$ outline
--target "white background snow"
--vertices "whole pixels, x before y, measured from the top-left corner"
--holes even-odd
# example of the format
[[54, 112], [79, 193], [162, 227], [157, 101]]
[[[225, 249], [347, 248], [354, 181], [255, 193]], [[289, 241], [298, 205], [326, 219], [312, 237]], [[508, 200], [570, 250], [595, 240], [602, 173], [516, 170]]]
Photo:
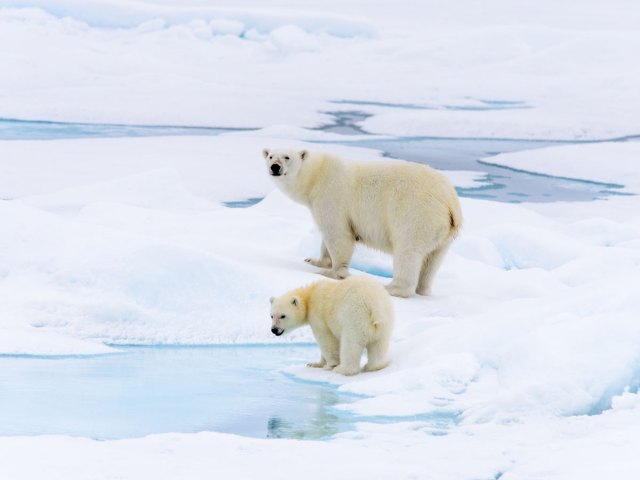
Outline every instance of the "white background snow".
[[[268, 317], [268, 296], [319, 278], [302, 260], [317, 250], [320, 237], [307, 211], [273, 190], [260, 153], [264, 146], [322, 149], [357, 159], [379, 159], [381, 152], [332, 144], [337, 136], [307, 129], [328, 123], [338, 100], [380, 103], [356, 107], [371, 114], [360, 126], [377, 134], [543, 139], [616, 139], [640, 134], [639, 6], [634, 2], [470, 1], [339, 2], [239, 1], [229, 5], [205, 1], [45, 0], [0, 1], [0, 117], [33, 120], [261, 128], [217, 136], [29, 141], [0, 141], [0, 305], [0, 354], [81, 354], [110, 352], [120, 344], [238, 344], [313, 340], [308, 330], [284, 339], [271, 338]], [[67, 437], [0, 437], [0, 479], [220, 478], [565, 479], [633, 478], [640, 466], [640, 142], [626, 141], [561, 146], [494, 156], [490, 162], [544, 174], [620, 184], [632, 195], [587, 202], [518, 205], [463, 198], [465, 226], [437, 278], [433, 298], [394, 299], [397, 321], [389, 369], [347, 379], [301, 366], [288, 370], [299, 377], [339, 384], [341, 390], [365, 395], [344, 407], [360, 415], [398, 417], [392, 424], [359, 423], [356, 430], [326, 441], [260, 440], [214, 433], [170, 434], [107, 442]], [[391, 272], [391, 258], [362, 249], [353, 261], [357, 268]], [[448, 172], [455, 184], [468, 187], [481, 173]], [[250, 209], [229, 209], [222, 202], [266, 197]], [[430, 414], [454, 420], [444, 430], [434, 430]], [[517, 108], [485, 109], [490, 101], [515, 102]]]

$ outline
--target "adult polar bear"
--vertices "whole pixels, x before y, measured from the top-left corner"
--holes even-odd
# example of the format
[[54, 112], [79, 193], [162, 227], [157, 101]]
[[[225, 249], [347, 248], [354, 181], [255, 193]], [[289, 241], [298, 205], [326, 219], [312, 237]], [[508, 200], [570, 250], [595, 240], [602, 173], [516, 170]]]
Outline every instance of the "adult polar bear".
[[348, 269], [356, 241], [393, 255], [394, 280], [386, 287], [391, 295], [408, 297], [416, 293], [429, 296], [434, 276], [449, 246], [457, 234], [462, 222], [461, 208], [455, 189], [444, 175], [427, 166], [403, 161], [386, 161], [363, 163], [349, 161], [329, 154], [301, 151], [264, 149], [263, 153], [269, 173], [282, 191], [295, 201], [308, 206], [323, 237], [320, 258], [304, 260], [323, 269], [322, 274], [330, 278], [343, 279], [349, 275]]

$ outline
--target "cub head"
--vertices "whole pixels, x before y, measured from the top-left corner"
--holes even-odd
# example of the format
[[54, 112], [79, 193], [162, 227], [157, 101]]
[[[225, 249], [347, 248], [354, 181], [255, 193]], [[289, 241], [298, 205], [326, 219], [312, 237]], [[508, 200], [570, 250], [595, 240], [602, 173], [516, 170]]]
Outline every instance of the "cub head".
[[266, 162], [268, 173], [273, 177], [295, 176], [304, 161], [308, 156], [308, 152], [305, 150], [294, 151], [296, 150], [274, 149], [269, 149], [265, 148], [263, 151], [263, 156]]
[[271, 331], [274, 335], [279, 336], [286, 332], [289, 332], [301, 326], [305, 323], [306, 309], [299, 297], [291, 294], [286, 294], [276, 298], [271, 297]]

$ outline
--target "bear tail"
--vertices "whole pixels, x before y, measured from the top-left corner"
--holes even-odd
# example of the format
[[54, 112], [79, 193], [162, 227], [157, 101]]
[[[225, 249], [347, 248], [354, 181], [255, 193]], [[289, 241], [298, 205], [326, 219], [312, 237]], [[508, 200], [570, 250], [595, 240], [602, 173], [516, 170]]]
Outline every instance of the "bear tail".
[[453, 209], [449, 208], [450, 232], [451, 239], [457, 236], [462, 225], [462, 214], [460, 209], [458, 205], [458, 208]]
[[379, 321], [377, 320], [376, 319], [373, 311], [369, 306], [368, 308], [369, 312], [369, 316], [370, 322], [374, 330], [376, 331], [379, 329], [380, 325]]

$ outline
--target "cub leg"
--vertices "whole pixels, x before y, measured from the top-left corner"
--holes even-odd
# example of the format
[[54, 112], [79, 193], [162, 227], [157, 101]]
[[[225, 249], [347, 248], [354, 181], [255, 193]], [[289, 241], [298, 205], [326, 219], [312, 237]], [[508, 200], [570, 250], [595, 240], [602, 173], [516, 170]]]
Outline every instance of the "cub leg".
[[[321, 367], [327, 370], [331, 370], [340, 363], [340, 346], [337, 338], [327, 331], [317, 332], [314, 329], [314, 334], [321, 350], [321, 360], [319, 363], [322, 365], [317, 365], [318, 368]], [[310, 363], [310, 366], [317, 366], [315, 365]]]
[[334, 368], [334, 372], [344, 375], [352, 375], [357, 374], [360, 370], [360, 361], [364, 348], [359, 339], [353, 338], [353, 335], [348, 332], [343, 332], [340, 341], [340, 364]]
[[385, 368], [388, 364], [387, 354], [389, 343], [388, 339], [386, 340], [380, 340], [370, 343], [367, 347], [367, 354], [368, 360], [364, 368], [364, 371], [376, 371]]
[[324, 356], [321, 355], [321, 357], [319, 361], [317, 362], [311, 362], [307, 364], [308, 367], [317, 368], [322, 368], [326, 365], [326, 361], [324, 357]]

